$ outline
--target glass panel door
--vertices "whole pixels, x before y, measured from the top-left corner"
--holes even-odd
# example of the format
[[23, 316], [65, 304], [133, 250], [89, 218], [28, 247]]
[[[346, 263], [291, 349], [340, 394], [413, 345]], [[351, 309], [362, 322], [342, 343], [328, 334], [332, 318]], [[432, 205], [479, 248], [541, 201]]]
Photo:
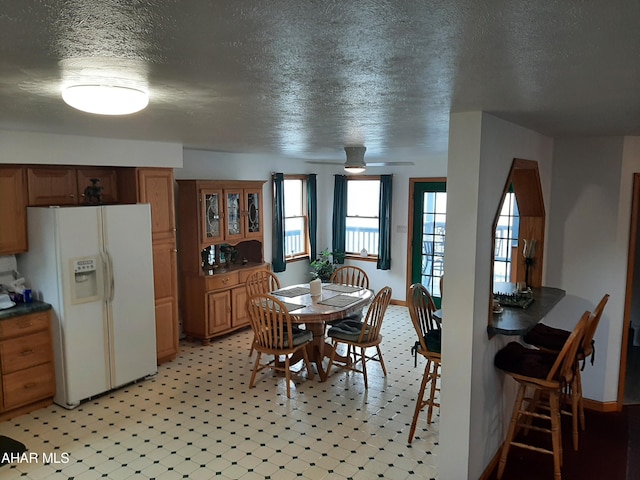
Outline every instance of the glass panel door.
[[441, 294], [440, 287], [440, 278], [444, 273], [444, 250], [446, 230], [446, 182], [417, 182], [414, 187], [412, 267], [411, 279], [412, 283], [421, 283], [429, 290], [438, 308], [440, 307]]
[[203, 245], [210, 245], [222, 238], [221, 213], [221, 191], [203, 191], [202, 194], [203, 215], [202, 224], [202, 241]]
[[242, 236], [241, 211], [240, 201], [241, 201], [241, 191], [233, 191], [225, 190], [226, 200], [226, 239]]
[[258, 234], [261, 232], [260, 203], [260, 194], [254, 191], [250, 191], [245, 194], [247, 213], [247, 236], [251, 236], [251, 234]]

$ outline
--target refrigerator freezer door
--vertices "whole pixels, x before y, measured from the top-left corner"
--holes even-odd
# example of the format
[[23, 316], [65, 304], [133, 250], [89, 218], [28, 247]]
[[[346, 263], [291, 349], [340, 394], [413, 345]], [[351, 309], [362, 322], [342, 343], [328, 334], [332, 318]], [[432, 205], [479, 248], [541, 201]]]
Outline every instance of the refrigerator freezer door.
[[157, 372], [153, 270], [150, 206], [146, 203], [135, 205], [115, 205], [102, 207], [104, 244], [109, 261], [111, 278], [106, 280], [111, 301], [107, 303], [111, 359], [111, 369], [112, 389]]
[[[103, 269], [102, 261], [96, 263], [99, 285], [99, 294], [95, 301], [78, 304], [74, 302], [70, 286], [75, 282], [74, 259], [80, 257], [100, 258], [100, 253], [102, 246], [102, 232], [99, 207], [84, 207], [82, 208], [64, 208], [46, 209], [58, 218], [54, 223], [59, 268], [62, 275], [63, 297], [62, 301], [63, 305], [57, 317], [57, 327], [59, 331], [59, 345], [54, 345], [61, 350], [56, 358], [61, 364], [56, 366], [56, 376], [62, 371], [64, 378], [64, 391], [56, 391], [55, 402], [64, 406], [75, 406], [82, 400], [108, 390], [111, 383], [109, 365], [103, 290], [102, 285]], [[47, 232], [41, 232], [44, 238], [48, 237]]]

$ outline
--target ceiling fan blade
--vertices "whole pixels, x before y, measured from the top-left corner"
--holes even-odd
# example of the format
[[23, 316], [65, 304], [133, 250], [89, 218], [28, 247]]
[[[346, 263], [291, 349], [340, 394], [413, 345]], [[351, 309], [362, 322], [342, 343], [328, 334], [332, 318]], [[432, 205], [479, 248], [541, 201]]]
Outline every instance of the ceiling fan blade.
[[309, 160], [304, 162], [308, 164], [325, 165], [344, 165], [344, 162], [335, 162], [317, 161], [313, 161]]
[[407, 161], [405, 162], [366, 162], [367, 167], [368, 166], [376, 167], [385, 166], [410, 166], [414, 165], [414, 162]]

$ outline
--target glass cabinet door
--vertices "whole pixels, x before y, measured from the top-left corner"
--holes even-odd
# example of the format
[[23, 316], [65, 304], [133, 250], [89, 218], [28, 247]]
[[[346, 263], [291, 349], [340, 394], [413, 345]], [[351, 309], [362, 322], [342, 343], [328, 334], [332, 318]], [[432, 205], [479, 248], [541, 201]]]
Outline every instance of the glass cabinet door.
[[241, 207], [241, 191], [235, 191], [225, 190], [226, 202], [226, 228], [225, 237], [228, 239], [236, 237], [241, 237], [243, 234], [242, 228]]
[[222, 226], [221, 191], [202, 191], [203, 219], [202, 243], [206, 245], [212, 244], [214, 242], [222, 239]]
[[246, 221], [246, 230], [245, 237], [260, 237], [262, 233], [262, 211], [260, 202], [261, 190], [245, 190], [244, 199], [245, 197]]

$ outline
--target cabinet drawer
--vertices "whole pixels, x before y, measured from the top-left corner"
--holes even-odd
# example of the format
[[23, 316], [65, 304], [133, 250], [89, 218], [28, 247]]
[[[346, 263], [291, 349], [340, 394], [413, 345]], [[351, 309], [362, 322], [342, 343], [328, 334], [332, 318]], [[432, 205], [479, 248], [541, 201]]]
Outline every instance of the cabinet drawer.
[[18, 337], [13, 339], [5, 340], [0, 342], [0, 365], [2, 373], [6, 374], [44, 363], [52, 361], [51, 339], [48, 331], [42, 331], [34, 334]]
[[46, 311], [4, 320], [0, 320], [0, 339], [4, 340], [11, 337], [30, 334], [39, 331], [48, 329], [49, 321], [49, 312]]
[[228, 273], [225, 273], [212, 276], [206, 279], [206, 286], [208, 291], [213, 290], [228, 288], [238, 284], [239, 283], [238, 276], [238, 272], [232, 272]]
[[55, 392], [55, 380], [53, 363], [47, 363], [24, 370], [2, 376], [3, 411], [29, 404], [30, 403], [53, 396]]

